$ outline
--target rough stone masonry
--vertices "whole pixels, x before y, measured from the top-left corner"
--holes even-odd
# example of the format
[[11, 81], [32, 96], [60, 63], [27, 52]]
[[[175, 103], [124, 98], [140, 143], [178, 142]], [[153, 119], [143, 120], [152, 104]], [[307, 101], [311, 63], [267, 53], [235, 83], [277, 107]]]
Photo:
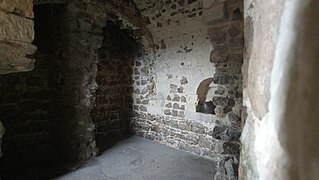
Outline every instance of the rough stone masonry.
[[[78, 1], [62, 2], [62, 8], [57, 29], [62, 29], [57, 35], [58, 48], [54, 52], [56, 79], [49, 84], [56, 86], [59, 111], [56, 123], [57, 129], [58, 146], [63, 155], [73, 161], [84, 162], [97, 154], [96, 139], [99, 135], [108, 135], [108, 130], [120, 131], [127, 128], [139, 135], [173, 147], [219, 160], [219, 172], [215, 179], [226, 178], [236, 178], [239, 158], [239, 139], [241, 131], [241, 110], [242, 98], [241, 71], [243, 42], [242, 19], [242, 2], [237, 0], [217, 1], [183, 0], [139, 1], [103, 1]], [[137, 38], [140, 47], [134, 55], [128, 53], [126, 58], [124, 49], [105, 43], [112, 33], [105, 34], [105, 27], [112, 24], [118, 24], [122, 32], [130, 32], [132, 37]], [[205, 99], [214, 103], [214, 115], [196, 112], [196, 107], [198, 100], [197, 88], [201, 82], [212, 77], [212, 83], [207, 87], [210, 93]], [[120, 117], [121, 109], [129, 110], [126, 119]], [[107, 49], [118, 48], [112, 52], [120, 54], [106, 53]], [[117, 95], [118, 91], [125, 95], [125, 99]], [[45, 1], [36, 1], [43, 5]]]

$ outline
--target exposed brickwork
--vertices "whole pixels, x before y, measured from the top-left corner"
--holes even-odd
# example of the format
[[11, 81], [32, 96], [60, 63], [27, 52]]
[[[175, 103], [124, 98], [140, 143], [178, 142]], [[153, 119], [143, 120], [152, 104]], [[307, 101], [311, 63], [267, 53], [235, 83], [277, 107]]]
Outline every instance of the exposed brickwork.
[[223, 120], [221, 119], [208, 117], [208, 121], [196, 120], [167, 116], [153, 115], [141, 112], [135, 114], [133, 130], [138, 134], [149, 139], [154, 140], [172, 147], [191, 152], [216, 159], [223, 157], [227, 157], [238, 158], [239, 151], [238, 147], [232, 148], [239, 145], [236, 143], [231, 142], [239, 140], [240, 133], [237, 129], [230, 127], [226, 124], [222, 124]]

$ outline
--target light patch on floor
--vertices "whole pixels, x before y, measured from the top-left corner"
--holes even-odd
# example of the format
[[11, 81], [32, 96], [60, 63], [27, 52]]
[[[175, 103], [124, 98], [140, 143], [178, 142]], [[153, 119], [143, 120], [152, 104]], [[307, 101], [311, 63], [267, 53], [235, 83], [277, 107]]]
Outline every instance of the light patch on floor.
[[83, 167], [75, 171], [74, 171], [55, 179], [62, 180], [212, 180], [216, 172], [216, 162], [210, 159], [178, 150], [135, 136], [122, 141], [106, 151]]

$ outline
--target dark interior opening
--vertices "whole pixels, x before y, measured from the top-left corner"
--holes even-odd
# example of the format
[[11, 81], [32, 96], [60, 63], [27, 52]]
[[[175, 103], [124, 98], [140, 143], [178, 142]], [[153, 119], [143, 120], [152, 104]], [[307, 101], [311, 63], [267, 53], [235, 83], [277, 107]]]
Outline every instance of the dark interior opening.
[[133, 87], [133, 69], [135, 57], [140, 48], [140, 45], [132, 30], [128, 29], [121, 29], [121, 25], [115, 21], [108, 21], [106, 26], [103, 30], [104, 39], [101, 47], [99, 50], [99, 58], [97, 78], [98, 89], [95, 93], [95, 104], [91, 114], [92, 119], [96, 127], [95, 134], [97, 145], [102, 152], [118, 140], [129, 135], [130, 133], [130, 118], [132, 115], [133, 97], [132, 99]]
[[196, 112], [199, 112], [209, 114], [215, 114], [214, 110], [216, 106], [213, 104], [212, 99], [207, 99], [207, 97], [210, 87], [209, 87], [211, 83], [212, 83], [214, 79], [212, 78], [208, 78], [204, 80], [199, 84], [199, 85], [197, 89], [198, 103], [196, 107]]

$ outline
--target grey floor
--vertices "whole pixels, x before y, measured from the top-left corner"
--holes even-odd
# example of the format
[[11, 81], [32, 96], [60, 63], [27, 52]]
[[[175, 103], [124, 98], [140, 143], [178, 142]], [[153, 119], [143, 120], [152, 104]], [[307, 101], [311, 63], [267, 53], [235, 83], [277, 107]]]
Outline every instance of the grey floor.
[[70, 172], [56, 179], [61, 180], [212, 180], [216, 171], [216, 162], [210, 159], [205, 158], [192, 154], [171, 148], [136, 136], [134, 136], [122, 141], [106, 151], [83, 167], [75, 171]]

